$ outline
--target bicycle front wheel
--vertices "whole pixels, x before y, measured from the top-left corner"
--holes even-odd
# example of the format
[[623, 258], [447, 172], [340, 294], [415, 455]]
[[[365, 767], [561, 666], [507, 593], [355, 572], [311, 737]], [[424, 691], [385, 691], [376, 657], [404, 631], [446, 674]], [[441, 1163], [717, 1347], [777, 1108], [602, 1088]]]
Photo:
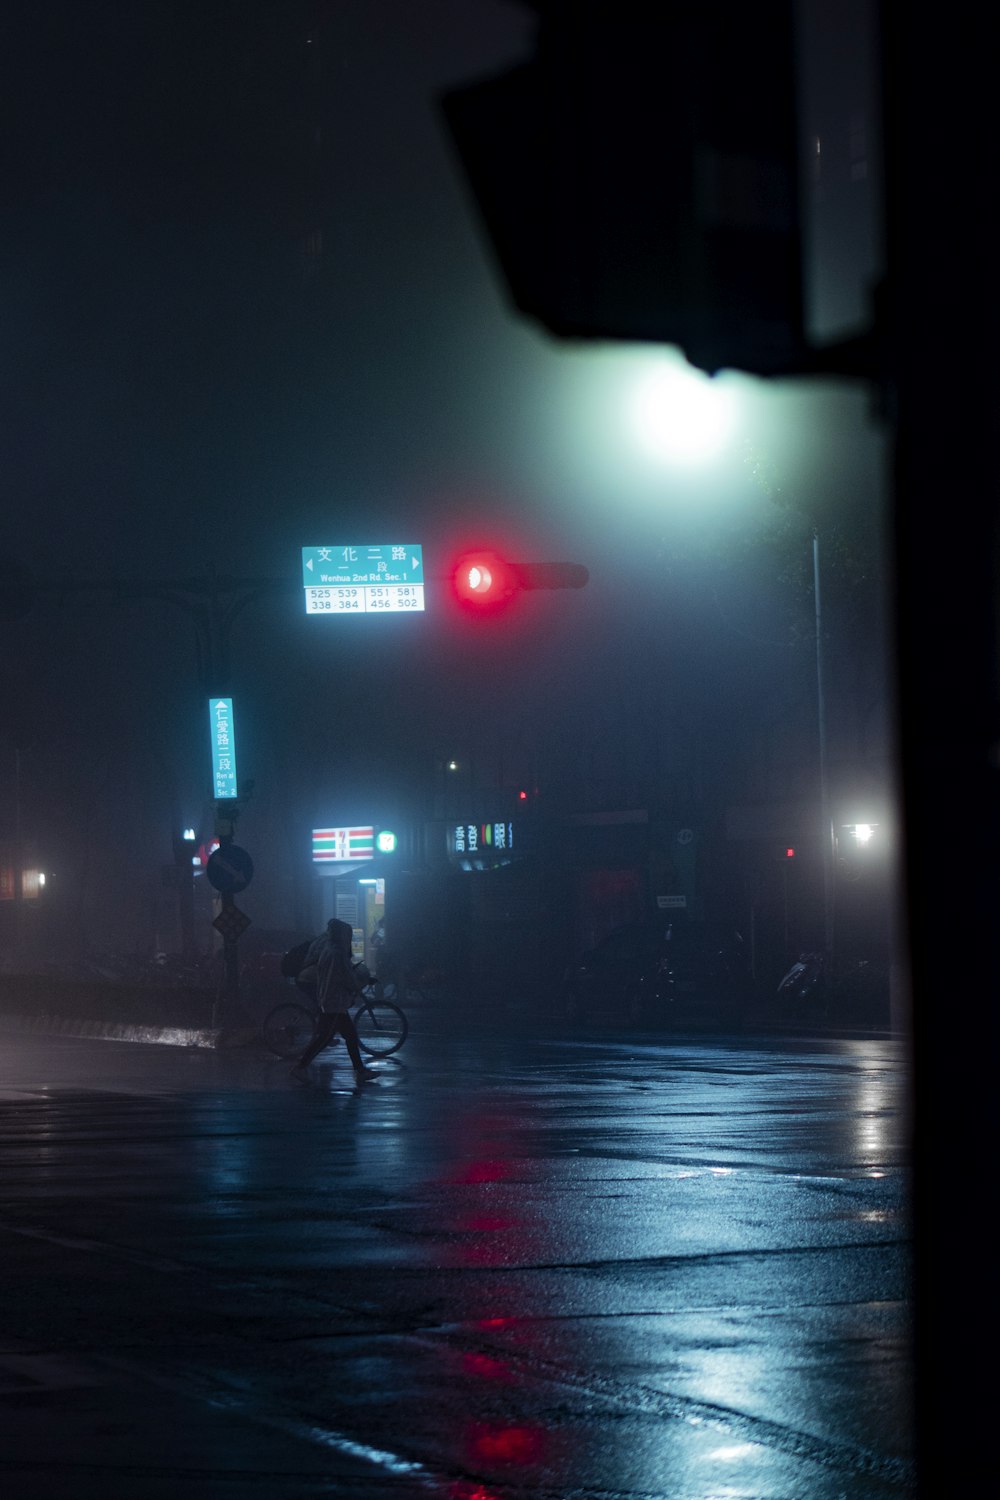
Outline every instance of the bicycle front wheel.
[[353, 1016], [358, 1033], [360, 1047], [371, 1057], [385, 1057], [399, 1051], [408, 1036], [408, 1021], [402, 1010], [390, 1001], [364, 998]]
[[266, 1016], [261, 1029], [262, 1038], [267, 1048], [279, 1058], [291, 1058], [301, 1054], [315, 1035], [316, 1017], [312, 1011], [295, 1002], [284, 1002], [274, 1007]]

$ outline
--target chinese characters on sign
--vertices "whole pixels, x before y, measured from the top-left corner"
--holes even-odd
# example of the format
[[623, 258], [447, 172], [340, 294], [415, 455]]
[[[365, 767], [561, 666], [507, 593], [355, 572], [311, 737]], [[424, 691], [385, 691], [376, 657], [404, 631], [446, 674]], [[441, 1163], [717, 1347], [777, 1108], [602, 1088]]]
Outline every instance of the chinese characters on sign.
[[412, 544], [371, 544], [302, 547], [303, 581], [307, 614], [411, 613], [424, 611], [424, 581], [421, 546]]
[[455, 826], [452, 832], [452, 851], [457, 854], [476, 854], [511, 851], [513, 844], [513, 824], [509, 822], [494, 822], [481, 824], [464, 824]]
[[238, 796], [235, 747], [233, 700], [229, 698], [214, 698], [209, 701], [212, 751], [213, 779], [213, 795], [215, 800], [235, 800]]
[[360, 827], [337, 827], [312, 830], [312, 858], [315, 863], [348, 862], [374, 859], [374, 826]]

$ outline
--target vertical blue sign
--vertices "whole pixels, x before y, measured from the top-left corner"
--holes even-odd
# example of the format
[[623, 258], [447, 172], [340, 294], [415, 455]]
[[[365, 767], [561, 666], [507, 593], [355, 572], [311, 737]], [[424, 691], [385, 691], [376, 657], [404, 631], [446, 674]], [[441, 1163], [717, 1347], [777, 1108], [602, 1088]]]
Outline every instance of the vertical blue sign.
[[237, 781], [233, 705], [232, 698], [212, 698], [209, 703], [210, 715], [213, 773], [213, 793], [215, 800], [234, 800], [237, 796]]

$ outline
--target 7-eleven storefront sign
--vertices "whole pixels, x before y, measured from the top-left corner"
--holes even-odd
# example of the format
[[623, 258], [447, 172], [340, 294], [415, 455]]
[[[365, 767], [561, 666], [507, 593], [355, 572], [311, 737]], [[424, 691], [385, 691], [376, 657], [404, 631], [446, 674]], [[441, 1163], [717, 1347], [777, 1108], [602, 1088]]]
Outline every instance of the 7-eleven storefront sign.
[[349, 863], [374, 859], [374, 826], [361, 826], [357, 827], [336, 827], [312, 830], [312, 857], [315, 864], [326, 864]]

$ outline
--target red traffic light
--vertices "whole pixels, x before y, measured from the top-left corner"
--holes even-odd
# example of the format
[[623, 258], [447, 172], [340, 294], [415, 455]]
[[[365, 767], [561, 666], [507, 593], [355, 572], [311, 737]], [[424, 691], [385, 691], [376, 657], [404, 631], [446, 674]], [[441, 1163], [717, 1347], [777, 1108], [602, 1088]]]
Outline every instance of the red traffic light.
[[488, 595], [493, 587], [493, 569], [484, 561], [469, 563], [465, 571], [465, 583], [470, 594], [475, 596]]
[[784, 858], [787, 860], [791, 860], [795, 858], [796, 851], [794, 847], [790, 846], [786, 846], [784, 852]]
[[473, 607], [486, 607], [499, 604], [511, 597], [517, 586], [517, 581], [510, 565], [491, 551], [478, 551], [464, 555], [455, 566], [453, 581], [455, 592], [459, 599]]

